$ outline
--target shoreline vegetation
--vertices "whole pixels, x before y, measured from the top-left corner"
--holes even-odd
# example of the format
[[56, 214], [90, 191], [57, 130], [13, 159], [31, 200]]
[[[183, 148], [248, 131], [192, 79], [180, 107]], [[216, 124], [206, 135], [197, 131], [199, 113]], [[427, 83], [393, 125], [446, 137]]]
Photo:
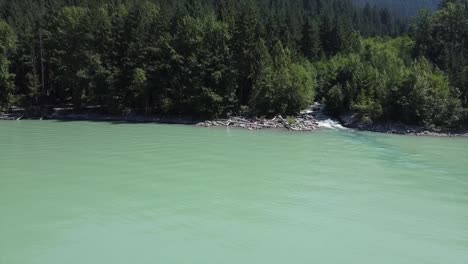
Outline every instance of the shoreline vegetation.
[[[19, 109], [25, 109], [23, 118], [122, 120], [132, 122], [151, 122], [184, 123], [202, 119], [200, 126], [235, 126], [253, 129], [282, 127], [294, 131], [316, 130], [322, 120], [301, 111], [316, 102], [327, 106], [321, 111], [344, 126], [364, 130], [403, 134], [461, 134], [468, 125], [468, 0], [441, 0], [436, 9], [434, 0], [406, 1], [394, 10], [385, 7], [395, 0], [379, 0], [376, 6], [353, 0], [123, 0], [116, 1], [76, 0], [0, 0], [0, 112], [7, 112], [3, 119], [14, 118]], [[409, 17], [401, 14], [402, 9], [419, 10], [422, 4], [431, 8]]]
[[390, 123], [364, 124], [357, 119], [352, 115], [342, 115], [335, 121], [322, 111], [320, 104], [315, 105], [295, 116], [283, 117], [279, 115], [272, 118], [258, 117], [243, 117], [235, 116], [219, 119], [204, 120], [188, 117], [176, 117], [149, 115], [142, 115], [129, 113], [125, 116], [121, 115], [115, 115], [103, 114], [97, 111], [98, 107], [84, 107], [81, 112], [76, 112], [72, 107], [54, 108], [48, 111], [37, 112], [29, 112], [21, 108], [16, 108], [12, 111], [5, 113], [0, 112], [0, 120], [16, 121], [23, 120], [48, 120], [71, 121], [108, 122], [131, 123], [147, 123], [168, 124], [189, 125], [208, 128], [221, 127], [230, 127], [250, 130], [251, 131], [267, 129], [283, 129], [293, 132], [312, 132], [318, 129], [327, 128], [332, 129], [337, 127], [341, 129], [351, 129], [378, 133], [415, 136], [448, 137], [468, 137], [468, 128], [452, 130], [428, 130], [421, 126], [411, 126], [400, 123]]

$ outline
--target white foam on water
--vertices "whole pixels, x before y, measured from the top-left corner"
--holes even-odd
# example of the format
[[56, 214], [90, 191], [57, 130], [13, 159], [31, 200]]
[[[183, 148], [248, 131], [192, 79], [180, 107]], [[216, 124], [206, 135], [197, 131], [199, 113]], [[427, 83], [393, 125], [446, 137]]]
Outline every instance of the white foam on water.
[[331, 119], [325, 119], [327, 120], [322, 120], [318, 122], [318, 126], [323, 128], [334, 129], [348, 129], [344, 127], [340, 124], [340, 123]]

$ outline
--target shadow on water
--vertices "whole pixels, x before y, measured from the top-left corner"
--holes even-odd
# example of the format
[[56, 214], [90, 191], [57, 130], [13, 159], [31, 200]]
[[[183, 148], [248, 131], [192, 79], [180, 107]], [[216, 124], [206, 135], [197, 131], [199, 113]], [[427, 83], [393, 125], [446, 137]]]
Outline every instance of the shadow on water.
[[178, 125], [184, 125], [191, 126], [195, 125], [201, 121], [189, 120], [163, 120], [159, 121], [137, 120], [133, 120], [111, 119], [50, 119], [50, 121], [58, 122], [63, 123], [86, 122], [101, 123], [106, 123], [115, 125], [130, 124], [155, 124]]

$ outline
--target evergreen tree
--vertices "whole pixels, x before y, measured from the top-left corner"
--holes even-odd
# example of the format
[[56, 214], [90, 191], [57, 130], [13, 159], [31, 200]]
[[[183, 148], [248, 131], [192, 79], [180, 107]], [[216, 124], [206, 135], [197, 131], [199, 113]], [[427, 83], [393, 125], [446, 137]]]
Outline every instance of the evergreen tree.
[[8, 59], [9, 52], [14, 46], [13, 32], [9, 25], [3, 21], [0, 20], [0, 110], [5, 109], [9, 107], [11, 103], [11, 98], [14, 85], [13, 79], [14, 75], [9, 71], [10, 62]]
[[236, 17], [235, 26], [233, 31], [232, 46], [234, 54], [233, 58], [236, 72], [237, 72], [238, 96], [238, 102], [240, 106], [247, 105], [248, 103], [253, 84], [253, 80], [256, 78], [257, 68], [256, 70], [257, 53], [256, 55], [257, 47], [260, 37], [260, 30], [258, 12], [254, 3], [249, 2], [245, 2], [241, 4], [239, 13]]
[[301, 49], [303, 55], [307, 58], [311, 60], [315, 60], [319, 58], [320, 58], [321, 53], [321, 49], [320, 36], [318, 28], [315, 23], [310, 23], [307, 19], [306, 22], [303, 26], [302, 34]]
[[430, 59], [435, 64], [448, 73], [451, 84], [460, 90], [461, 94], [461, 98], [465, 106], [468, 106], [468, 87], [466, 81], [466, 67], [468, 67], [468, 48], [466, 44], [468, 41], [468, 16], [466, 10], [466, 4], [461, 1], [451, 1], [448, 0], [441, 3], [441, 9], [432, 15], [425, 13], [419, 18], [414, 35], [416, 42], [415, 53], [419, 55], [423, 55]]

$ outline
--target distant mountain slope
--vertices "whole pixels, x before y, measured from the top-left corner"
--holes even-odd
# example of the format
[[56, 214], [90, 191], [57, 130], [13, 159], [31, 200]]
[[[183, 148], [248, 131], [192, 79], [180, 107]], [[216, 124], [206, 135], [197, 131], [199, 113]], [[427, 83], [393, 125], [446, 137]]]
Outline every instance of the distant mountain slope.
[[357, 4], [363, 6], [368, 2], [371, 6], [386, 7], [393, 11], [398, 13], [404, 16], [412, 16], [417, 14], [420, 10], [424, 8], [429, 9], [436, 9], [441, 0], [351, 0]]

